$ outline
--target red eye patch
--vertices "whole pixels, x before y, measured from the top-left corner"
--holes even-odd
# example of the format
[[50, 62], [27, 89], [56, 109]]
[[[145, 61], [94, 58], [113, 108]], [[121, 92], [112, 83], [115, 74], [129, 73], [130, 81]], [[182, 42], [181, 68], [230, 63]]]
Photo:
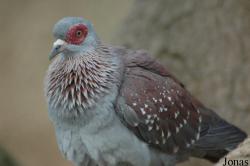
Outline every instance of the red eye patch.
[[79, 45], [83, 42], [86, 37], [88, 33], [88, 30], [86, 26], [82, 24], [79, 24], [75, 25], [69, 28], [69, 29], [66, 36], [66, 42], [72, 44]]

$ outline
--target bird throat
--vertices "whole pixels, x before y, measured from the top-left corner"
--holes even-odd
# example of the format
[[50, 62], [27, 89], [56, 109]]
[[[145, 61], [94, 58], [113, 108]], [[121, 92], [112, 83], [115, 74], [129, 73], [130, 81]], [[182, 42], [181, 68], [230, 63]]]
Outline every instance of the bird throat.
[[81, 56], [69, 59], [63, 59], [59, 57], [51, 64], [48, 71], [47, 80], [47, 84], [46, 93], [50, 106], [54, 107], [63, 108], [67, 110], [76, 110], [83, 111], [90, 107], [107, 93], [108, 93], [113, 84], [115, 80], [115, 73], [117, 65], [112, 61], [112, 58], [104, 57], [97, 53], [95, 54], [92, 53], [86, 56]]

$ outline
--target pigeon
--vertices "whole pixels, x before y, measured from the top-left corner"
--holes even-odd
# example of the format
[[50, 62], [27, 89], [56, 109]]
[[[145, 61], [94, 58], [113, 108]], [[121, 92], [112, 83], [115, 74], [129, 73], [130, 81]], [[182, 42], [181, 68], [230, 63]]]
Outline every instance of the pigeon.
[[212, 162], [216, 162], [234, 148], [247, 137], [246, 133], [229, 123], [203, 104], [188, 92], [184, 85], [161, 64], [144, 50], [133, 50], [118, 46], [114, 46], [103, 43], [97, 35], [91, 22], [81, 17], [64, 17], [54, 25], [53, 34], [56, 40], [48, 58], [51, 60], [45, 79], [45, 94], [48, 105], [48, 115], [54, 127], [59, 148], [65, 158], [71, 161], [77, 166], [171, 166], [186, 160], [190, 157], [196, 157], [206, 159]]

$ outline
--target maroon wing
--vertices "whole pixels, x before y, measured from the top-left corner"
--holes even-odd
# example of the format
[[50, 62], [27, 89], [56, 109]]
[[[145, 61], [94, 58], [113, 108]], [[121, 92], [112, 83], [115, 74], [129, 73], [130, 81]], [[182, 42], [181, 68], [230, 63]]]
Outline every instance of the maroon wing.
[[144, 52], [142, 51], [135, 51], [123, 56], [123, 60], [125, 65], [123, 81], [121, 85], [119, 94], [116, 105], [116, 110], [119, 116], [127, 127], [137, 135], [140, 139], [157, 148], [169, 153], [175, 153], [188, 147], [196, 142], [199, 138], [202, 118], [199, 110], [193, 102], [192, 97], [185, 89], [181, 83], [175, 78], [162, 66]]

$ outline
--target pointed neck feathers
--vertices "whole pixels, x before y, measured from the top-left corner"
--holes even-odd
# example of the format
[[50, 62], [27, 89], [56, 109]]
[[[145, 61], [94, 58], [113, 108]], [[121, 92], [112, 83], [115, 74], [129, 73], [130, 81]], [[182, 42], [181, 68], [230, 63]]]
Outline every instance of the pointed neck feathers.
[[[92, 107], [95, 102], [96, 102], [107, 93], [109, 92], [113, 85], [117, 84], [117, 77], [118, 59], [111, 55], [109, 48], [102, 46], [94, 51], [89, 52], [85, 52], [84, 55], [74, 56], [66, 58], [61, 57], [57, 57], [52, 63], [49, 68], [47, 78], [46, 93], [50, 107], [59, 108], [63, 107], [65, 111], [66, 110], [70, 111], [74, 110], [75, 115], [79, 114], [86, 109]], [[69, 112], [64, 112], [67, 114]]]

